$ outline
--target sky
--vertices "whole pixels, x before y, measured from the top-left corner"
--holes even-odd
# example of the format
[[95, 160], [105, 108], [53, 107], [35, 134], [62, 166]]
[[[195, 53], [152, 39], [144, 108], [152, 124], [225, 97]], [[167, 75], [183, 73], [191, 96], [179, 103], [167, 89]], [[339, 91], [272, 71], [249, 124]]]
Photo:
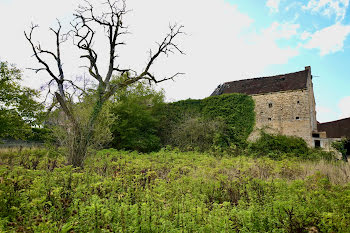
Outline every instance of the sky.
[[[161, 57], [152, 68], [153, 74], [160, 78], [170, 76], [178, 71], [186, 74], [171, 81], [161, 84], [158, 88], [164, 88], [167, 101], [173, 101], [190, 98], [195, 99], [208, 97], [219, 84], [229, 81], [282, 74], [304, 70], [305, 66], [311, 66], [312, 70], [318, 122], [325, 122], [350, 117], [350, 78], [347, 71], [350, 66], [350, 27], [349, 0], [192, 0], [149, 0], [145, 1], [135, 0], [127, 0], [127, 7], [131, 10], [125, 19], [131, 33], [123, 39], [128, 43], [118, 51], [120, 55], [117, 62], [124, 67], [141, 70], [147, 62], [149, 49], [156, 49], [156, 42], [161, 41], [168, 31], [168, 26], [175, 23], [183, 25], [186, 33], [176, 41], [186, 55], [175, 54], [168, 57]], [[41, 87], [50, 80], [45, 73], [36, 73], [27, 69], [39, 67], [22, 32], [28, 30], [32, 22], [41, 26], [34, 34], [35, 41], [40, 41], [45, 48], [52, 49], [54, 45], [53, 35], [48, 29], [57, 27], [57, 18], [61, 21], [65, 31], [69, 30], [69, 23], [73, 18], [74, 10], [81, 0], [0, 0], [0, 59], [16, 65], [24, 71], [24, 85], [36, 88]], [[66, 76], [73, 78], [87, 72], [81, 66], [87, 62], [79, 58], [80, 54], [72, 43], [65, 43], [63, 49], [63, 59]], [[99, 64], [103, 67], [107, 60], [106, 37], [97, 37], [94, 45], [99, 54], [100, 59]], [[101, 0], [91, 0], [98, 7]]]

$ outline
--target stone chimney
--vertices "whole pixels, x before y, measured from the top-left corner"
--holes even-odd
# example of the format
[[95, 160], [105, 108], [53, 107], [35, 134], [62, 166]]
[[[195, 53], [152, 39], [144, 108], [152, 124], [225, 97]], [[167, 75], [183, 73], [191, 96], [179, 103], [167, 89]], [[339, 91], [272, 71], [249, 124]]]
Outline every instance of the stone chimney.
[[308, 71], [308, 75], [312, 80], [311, 70], [311, 66], [305, 66], [305, 70]]

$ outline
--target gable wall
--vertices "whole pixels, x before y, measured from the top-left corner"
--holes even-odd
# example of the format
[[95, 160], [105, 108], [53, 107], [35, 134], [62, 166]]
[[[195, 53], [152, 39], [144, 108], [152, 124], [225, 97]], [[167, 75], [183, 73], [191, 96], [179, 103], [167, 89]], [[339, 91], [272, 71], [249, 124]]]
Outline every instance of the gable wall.
[[[313, 128], [311, 123], [313, 114], [311, 110], [312, 106], [309, 89], [300, 90], [281, 92], [258, 95], [251, 95], [255, 101], [256, 124], [254, 130], [248, 139], [255, 140], [259, 137], [261, 129], [265, 129], [266, 133], [275, 133], [284, 135], [301, 137], [307, 142], [309, 146], [313, 146], [312, 133]], [[272, 107], [268, 106], [271, 102]]]

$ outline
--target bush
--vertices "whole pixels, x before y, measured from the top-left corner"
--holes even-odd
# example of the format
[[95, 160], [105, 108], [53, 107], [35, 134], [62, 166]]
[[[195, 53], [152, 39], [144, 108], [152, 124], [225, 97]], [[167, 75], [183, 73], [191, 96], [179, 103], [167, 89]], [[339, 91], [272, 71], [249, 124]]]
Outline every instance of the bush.
[[336, 149], [336, 150], [342, 154], [342, 159], [343, 161], [348, 162], [347, 155], [350, 151], [348, 151], [348, 149], [350, 146], [350, 139], [344, 138], [343, 139], [339, 141], [335, 141], [332, 143], [332, 147]]
[[222, 140], [217, 140], [224, 137], [224, 132], [225, 126], [223, 122], [218, 120], [213, 120], [205, 119], [198, 117], [189, 117], [174, 128], [171, 135], [169, 139], [169, 144], [173, 146], [178, 148], [183, 151], [194, 150], [204, 152], [202, 151], [207, 151], [212, 148], [213, 145], [217, 144]]
[[112, 102], [111, 112], [114, 116], [115, 120], [111, 127], [111, 129], [113, 136], [112, 145], [114, 148], [128, 150], [134, 150], [142, 152], [147, 152], [159, 150], [161, 146], [159, 135], [160, 109], [163, 104], [164, 106], [164, 94], [160, 91], [156, 91], [153, 87], [143, 83], [138, 83], [118, 93], [117, 98]]
[[312, 149], [308, 148], [307, 143], [301, 138], [292, 136], [278, 135], [272, 135], [261, 131], [261, 137], [256, 141], [250, 144], [248, 149], [249, 153], [255, 156], [264, 156], [275, 159], [281, 159], [285, 157], [295, 157], [303, 159], [319, 159], [334, 160], [335, 158], [334, 154], [329, 152], [322, 151], [318, 149]]

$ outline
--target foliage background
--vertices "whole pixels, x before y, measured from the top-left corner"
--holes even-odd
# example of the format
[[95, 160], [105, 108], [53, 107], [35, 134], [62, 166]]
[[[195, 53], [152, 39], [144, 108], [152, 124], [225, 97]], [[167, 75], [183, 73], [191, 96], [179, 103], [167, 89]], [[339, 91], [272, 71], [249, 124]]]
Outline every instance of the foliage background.
[[40, 124], [41, 114], [44, 106], [38, 102], [39, 92], [30, 88], [21, 86], [20, 82], [22, 78], [22, 72], [14, 66], [0, 60], [0, 138], [6, 138], [25, 139], [31, 136], [33, 137], [31, 128]]

